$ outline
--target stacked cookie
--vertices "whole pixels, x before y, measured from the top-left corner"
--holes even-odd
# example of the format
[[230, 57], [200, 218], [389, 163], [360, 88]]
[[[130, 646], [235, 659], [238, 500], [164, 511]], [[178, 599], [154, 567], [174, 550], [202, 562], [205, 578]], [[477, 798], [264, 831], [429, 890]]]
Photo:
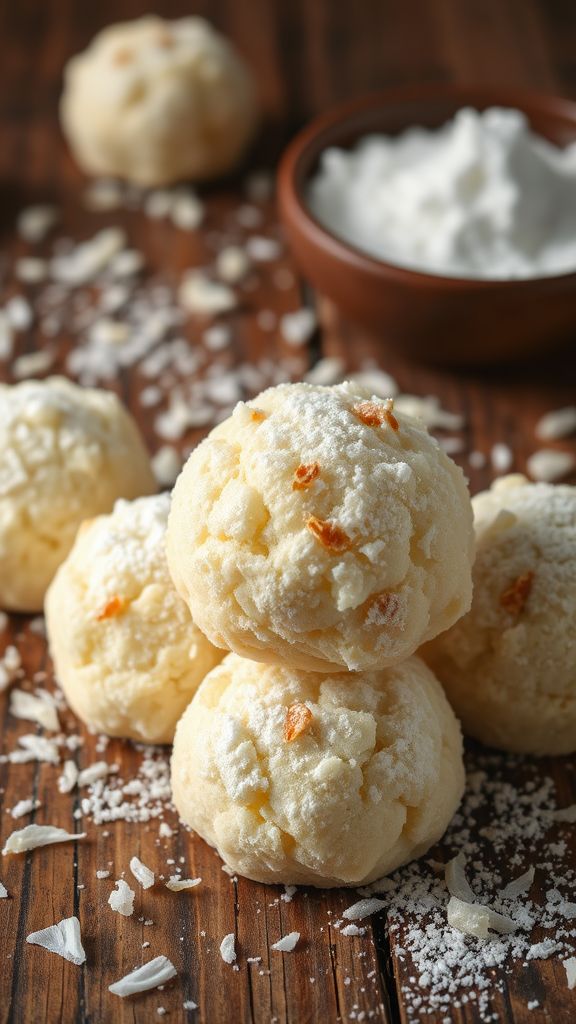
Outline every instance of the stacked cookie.
[[174, 800], [182, 818], [215, 847], [231, 868], [258, 881], [352, 886], [371, 881], [423, 852], [441, 836], [459, 803], [464, 779], [459, 726], [436, 679], [414, 651], [454, 623], [469, 608], [471, 597], [472, 519], [469, 495], [462, 474], [420, 424], [394, 413], [393, 406], [350, 383], [328, 388], [299, 384], [272, 388], [247, 405], [242, 403], [192, 454], [176, 485], [168, 526], [167, 551], [172, 580], [199, 627], [214, 645], [232, 652], [206, 677], [177, 727], [172, 766]]

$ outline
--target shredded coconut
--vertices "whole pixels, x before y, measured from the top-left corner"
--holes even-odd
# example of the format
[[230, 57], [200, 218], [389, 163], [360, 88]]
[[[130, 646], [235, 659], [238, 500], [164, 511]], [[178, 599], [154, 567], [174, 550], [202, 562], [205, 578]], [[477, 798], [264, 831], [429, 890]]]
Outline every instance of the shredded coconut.
[[131, 972], [118, 981], [108, 987], [110, 992], [123, 998], [159, 987], [177, 975], [175, 967], [167, 957], [161, 955]]
[[526, 464], [529, 475], [536, 481], [553, 483], [571, 474], [576, 468], [576, 455], [570, 452], [553, 449], [540, 449], [528, 457]]
[[344, 910], [342, 916], [347, 919], [353, 921], [361, 919], [374, 914], [385, 908], [387, 905], [385, 901], [375, 898], [366, 898], [359, 901]]
[[87, 960], [81, 941], [80, 924], [78, 918], [74, 916], [63, 920], [56, 924], [29, 934], [26, 939], [27, 943], [38, 945], [52, 952], [77, 965], [82, 965]]
[[57, 783], [59, 792], [65, 794], [71, 792], [75, 787], [78, 781], [79, 773], [77, 766], [72, 760], [66, 760], [64, 763], [62, 773], [59, 777]]
[[3, 855], [20, 853], [40, 847], [70, 841], [80, 840], [86, 838], [86, 833], [68, 833], [63, 829], [53, 826], [31, 824], [20, 830], [13, 832], [7, 839], [2, 851]]
[[57, 732], [60, 726], [56, 709], [53, 704], [43, 696], [37, 697], [25, 691], [13, 688], [10, 695], [10, 703], [9, 710], [10, 714], [17, 718], [36, 722], [47, 730]]
[[19, 800], [11, 809], [10, 814], [13, 819], [17, 819], [33, 812], [41, 806], [40, 800], [32, 798]]
[[571, 957], [564, 961], [563, 964], [566, 972], [568, 989], [573, 990], [576, 986], [576, 957]]
[[271, 945], [271, 949], [275, 951], [286, 952], [290, 952], [294, 950], [300, 938], [300, 933], [294, 930]]
[[147, 889], [154, 885], [155, 879], [155, 873], [134, 855], [130, 861], [130, 870], [143, 889]]
[[554, 410], [549, 412], [540, 418], [535, 427], [535, 435], [537, 439], [544, 442], [564, 438], [573, 434], [576, 430], [576, 406], [572, 405]]
[[280, 322], [280, 331], [283, 338], [287, 343], [293, 346], [301, 346], [307, 343], [316, 329], [317, 325], [317, 320], [313, 311], [307, 308], [302, 309], [289, 313], [283, 315]]
[[220, 954], [223, 961], [228, 964], [232, 964], [236, 960], [235, 939], [234, 933], [228, 933], [223, 939], [220, 945]]
[[126, 917], [133, 915], [134, 905], [135, 893], [122, 878], [114, 882], [117, 888], [111, 892], [109, 897], [108, 902], [112, 910]]
[[183, 879], [176, 875], [171, 875], [165, 887], [174, 892], [178, 892], [194, 888], [200, 884], [202, 880], [200, 877]]

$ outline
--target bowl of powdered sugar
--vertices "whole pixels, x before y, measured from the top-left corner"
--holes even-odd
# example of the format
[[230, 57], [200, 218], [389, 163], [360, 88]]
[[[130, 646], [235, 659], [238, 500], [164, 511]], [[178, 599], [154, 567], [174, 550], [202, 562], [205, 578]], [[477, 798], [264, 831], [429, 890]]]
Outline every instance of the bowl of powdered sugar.
[[386, 344], [400, 346], [406, 353], [435, 362], [476, 363], [511, 359], [571, 337], [576, 327], [576, 104], [559, 98], [493, 90], [441, 86], [374, 95], [349, 103], [317, 119], [292, 142], [282, 161], [279, 174], [280, 209], [296, 260], [317, 291], [343, 315], [376, 331]]

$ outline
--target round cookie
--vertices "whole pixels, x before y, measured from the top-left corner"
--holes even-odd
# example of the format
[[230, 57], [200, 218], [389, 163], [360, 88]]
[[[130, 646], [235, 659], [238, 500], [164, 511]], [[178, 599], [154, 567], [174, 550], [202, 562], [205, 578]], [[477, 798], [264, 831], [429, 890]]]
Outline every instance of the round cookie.
[[168, 561], [175, 584], [196, 621], [213, 643], [255, 660], [285, 663], [308, 671], [365, 670], [384, 667], [410, 655], [423, 641], [446, 629], [468, 609], [471, 600], [472, 518], [470, 499], [463, 475], [419, 422], [391, 412], [391, 402], [378, 399], [356, 384], [348, 383], [329, 388], [304, 384], [282, 385], [264, 392], [250, 404], [242, 404], [193, 451], [175, 486], [167, 536]]
[[53, 377], [45, 381], [27, 381], [13, 386], [0, 383], [0, 608], [14, 611], [41, 612], [46, 589], [58, 567], [71, 549], [78, 526], [85, 518], [111, 510], [117, 497], [133, 498], [157, 490], [148, 455], [134, 421], [113, 393], [80, 387], [62, 378]]
[[254, 83], [248, 68], [227, 40], [201, 18], [189, 17], [174, 21], [148, 16], [132, 21], [111, 25], [96, 36], [87, 50], [70, 60], [65, 71], [65, 86], [61, 103], [61, 120], [68, 142], [80, 166], [88, 173], [117, 176], [144, 187], [162, 186], [183, 179], [210, 179], [231, 170], [254, 133], [257, 117]]
[[467, 733], [489, 745], [516, 752], [544, 755], [566, 754], [576, 750], [576, 488], [565, 485], [533, 484], [520, 475], [500, 478], [490, 490], [473, 498], [476, 538], [476, 559], [474, 569], [474, 594], [471, 611], [451, 629], [421, 651], [444, 684], [447, 694]]
[[173, 800], [182, 819], [212, 845], [232, 870], [260, 882], [328, 886], [365, 884], [388, 873], [405, 862], [421, 855], [442, 836], [458, 805], [464, 786], [460, 728], [438, 682], [420, 659], [414, 657], [388, 669], [351, 678], [347, 672], [328, 676], [255, 663], [231, 654], [207, 676], [177, 727], [172, 760]]
[[177, 722], [207, 672], [223, 657], [198, 630], [171, 582], [165, 556], [165, 535], [170, 499], [168, 494], [117, 502], [113, 513], [83, 523], [72, 550], [58, 572], [46, 597], [46, 618], [49, 642], [56, 674], [71, 707], [85, 723], [98, 732], [154, 743], [171, 743]]

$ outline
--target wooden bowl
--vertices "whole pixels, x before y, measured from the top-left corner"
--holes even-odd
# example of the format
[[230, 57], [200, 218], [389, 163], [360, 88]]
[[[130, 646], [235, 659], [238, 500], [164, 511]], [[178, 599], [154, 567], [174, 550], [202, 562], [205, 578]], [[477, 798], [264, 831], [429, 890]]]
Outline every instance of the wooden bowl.
[[292, 141], [281, 160], [278, 177], [280, 214], [295, 258], [302, 271], [319, 293], [332, 302], [345, 317], [361, 324], [409, 356], [437, 363], [476, 364], [508, 360], [541, 350], [576, 333], [576, 272], [524, 280], [460, 279], [405, 269], [368, 255], [336, 237], [316, 220], [306, 204], [306, 184], [317, 168], [321, 153], [329, 146], [349, 147], [363, 134], [378, 132], [393, 135], [412, 125], [435, 127], [447, 122], [463, 105], [482, 110], [493, 105], [517, 108], [526, 114], [534, 131], [561, 146], [576, 140], [576, 104], [561, 98], [505, 90], [425, 86], [364, 97], [345, 104], [317, 118]]

